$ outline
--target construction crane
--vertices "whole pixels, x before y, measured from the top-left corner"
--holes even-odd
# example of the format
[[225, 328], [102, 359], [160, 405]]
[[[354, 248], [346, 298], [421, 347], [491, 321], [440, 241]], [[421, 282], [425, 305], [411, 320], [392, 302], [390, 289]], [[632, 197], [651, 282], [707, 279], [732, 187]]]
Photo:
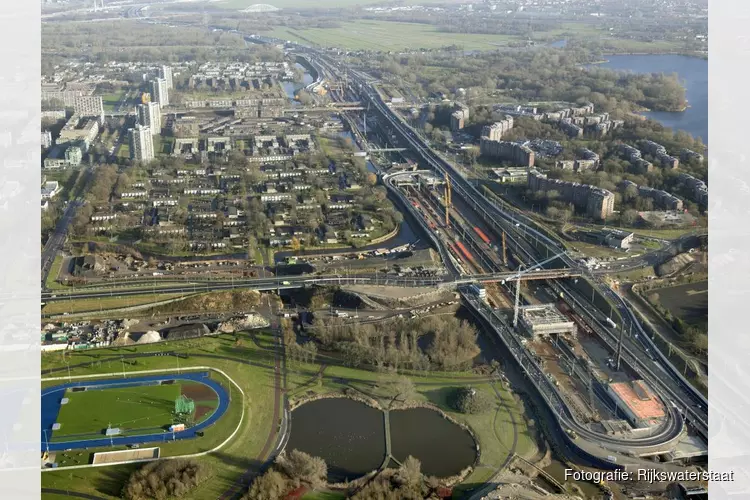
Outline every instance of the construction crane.
[[445, 196], [444, 194], [445, 202], [445, 223], [446, 227], [450, 226], [450, 209], [452, 204], [451, 197], [451, 189], [450, 178], [446, 171], [445, 176]]
[[502, 252], [503, 264], [506, 268], [508, 266], [507, 257], [506, 236], [506, 234], [503, 230], [502, 235]]
[[566, 253], [562, 252], [554, 256], [536, 264], [524, 270], [525, 265], [521, 263], [518, 268], [518, 272], [514, 276], [510, 277], [503, 281], [514, 280], [516, 281], [514, 312], [513, 327], [517, 329], [518, 316], [519, 312], [520, 290], [522, 279], [524, 275], [541, 267], [545, 264], [553, 261], [559, 258]]

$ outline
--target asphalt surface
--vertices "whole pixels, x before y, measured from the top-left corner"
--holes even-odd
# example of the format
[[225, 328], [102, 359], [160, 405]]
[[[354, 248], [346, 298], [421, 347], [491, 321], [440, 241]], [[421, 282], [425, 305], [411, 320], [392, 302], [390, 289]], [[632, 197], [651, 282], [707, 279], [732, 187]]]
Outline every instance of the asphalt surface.
[[77, 209], [82, 203], [77, 201], [70, 201], [55, 229], [46, 243], [41, 255], [41, 278], [42, 288], [44, 289], [48, 275], [55, 257], [62, 248], [66, 239], [69, 225], [75, 216]]

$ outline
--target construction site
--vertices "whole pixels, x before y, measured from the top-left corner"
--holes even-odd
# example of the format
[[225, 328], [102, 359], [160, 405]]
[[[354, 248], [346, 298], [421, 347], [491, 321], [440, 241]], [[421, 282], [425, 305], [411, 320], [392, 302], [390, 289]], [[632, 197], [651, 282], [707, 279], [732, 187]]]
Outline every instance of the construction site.
[[[636, 372], [621, 362], [619, 349], [606, 342], [588, 322], [572, 309], [554, 287], [554, 274], [552, 280], [509, 250], [505, 234], [496, 234], [480, 220], [468, 220], [463, 214], [471, 213], [452, 199], [450, 180], [428, 171], [394, 173], [387, 179], [401, 194], [422, 220], [423, 227], [430, 231], [449, 251], [443, 258], [447, 267], [453, 267], [460, 275], [483, 275], [489, 277], [471, 286], [472, 293], [495, 311], [504, 316], [523, 346], [541, 368], [544, 374], [555, 387], [576, 420], [593, 433], [603, 436], [638, 439], [658, 435], [667, 424], [669, 402], [660, 398]], [[493, 280], [491, 274], [517, 270], [518, 275], [506, 280]], [[607, 328], [617, 333], [617, 327], [610, 319]], [[574, 430], [565, 429], [572, 439], [579, 439]]]

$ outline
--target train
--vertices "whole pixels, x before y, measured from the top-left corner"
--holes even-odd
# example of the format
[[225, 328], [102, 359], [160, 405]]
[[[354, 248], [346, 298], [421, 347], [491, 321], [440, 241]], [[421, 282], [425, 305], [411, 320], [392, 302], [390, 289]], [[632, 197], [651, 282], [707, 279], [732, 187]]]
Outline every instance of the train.
[[477, 234], [487, 245], [491, 245], [491, 241], [483, 231], [477, 227], [473, 227], [474, 230]]
[[474, 258], [471, 254], [461, 242], [456, 242], [456, 246], [460, 252], [463, 257], [467, 260], [467, 262], [475, 266], [476, 267], [478, 267]]

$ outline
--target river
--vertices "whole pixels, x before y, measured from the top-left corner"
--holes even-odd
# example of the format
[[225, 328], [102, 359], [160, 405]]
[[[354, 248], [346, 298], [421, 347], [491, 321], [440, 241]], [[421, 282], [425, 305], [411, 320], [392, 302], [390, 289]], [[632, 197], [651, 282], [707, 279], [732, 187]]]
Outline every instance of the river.
[[686, 90], [686, 96], [689, 106], [684, 112], [670, 112], [656, 111], [643, 113], [644, 115], [659, 122], [668, 127], [685, 131], [696, 137], [700, 137], [704, 143], [708, 144], [708, 60], [699, 58], [679, 55], [663, 54], [665, 55], [616, 55], [606, 56], [607, 62], [596, 66], [614, 70], [629, 71], [637, 73], [663, 73], [668, 74], [677, 73]]
[[299, 104], [294, 99], [296, 92], [310, 84], [314, 81], [313, 77], [309, 72], [303, 65], [299, 63], [295, 63], [295, 67], [303, 72], [303, 78], [302, 82], [297, 82], [285, 81], [281, 82], [281, 85], [287, 95], [293, 104]]

